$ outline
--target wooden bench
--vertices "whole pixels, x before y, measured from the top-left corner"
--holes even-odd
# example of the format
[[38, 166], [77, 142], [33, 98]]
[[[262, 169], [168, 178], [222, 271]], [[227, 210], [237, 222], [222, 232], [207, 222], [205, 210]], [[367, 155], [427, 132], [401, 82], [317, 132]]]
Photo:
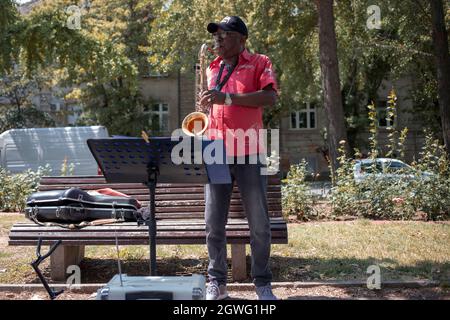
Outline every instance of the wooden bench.
[[[116, 234], [120, 245], [143, 245], [149, 243], [148, 230], [146, 226], [139, 226], [134, 222], [130, 222], [97, 226], [91, 226], [77, 230], [71, 230], [59, 227], [44, 227], [31, 222], [14, 224], [9, 234], [9, 246], [36, 246], [39, 237], [43, 239], [43, 244], [49, 245], [61, 238], [62, 243], [50, 258], [51, 278], [56, 281], [64, 281], [66, 277], [66, 270], [69, 265], [78, 265], [84, 257], [84, 249], [86, 245], [114, 245]], [[157, 244], [206, 244], [205, 235], [204, 210], [204, 186], [199, 184], [158, 184], [156, 194]], [[228, 222], [226, 229], [227, 243], [231, 245], [232, 273], [232, 278], [237, 281], [246, 279], [246, 246], [250, 241], [249, 227], [241, 203], [239, 191], [235, 185], [232, 196]], [[68, 177], [45, 177], [41, 179], [39, 190], [44, 191], [76, 187], [86, 190], [94, 190], [104, 188], [111, 188], [129, 195], [137, 199], [146, 207], [149, 201], [149, 191], [143, 184], [107, 184], [102, 176], [70, 176]], [[288, 239], [287, 234], [287, 226], [282, 216], [281, 205], [281, 188], [279, 178], [269, 177], [267, 189], [268, 205], [271, 224], [272, 244], [286, 244]]]

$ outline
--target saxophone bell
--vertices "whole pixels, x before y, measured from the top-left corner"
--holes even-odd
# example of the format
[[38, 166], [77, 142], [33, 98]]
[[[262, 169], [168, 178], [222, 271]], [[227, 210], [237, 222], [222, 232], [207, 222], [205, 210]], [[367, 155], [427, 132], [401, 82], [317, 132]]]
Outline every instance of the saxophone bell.
[[183, 119], [181, 127], [183, 132], [187, 135], [192, 136], [200, 136], [204, 134], [208, 127], [209, 123], [208, 115], [204, 113], [200, 104], [200, 97], [203, 92], [208, 90], [205, 72], [206, 67], [206, 57], [207, 51], [211, 51], [205, 43], [201, 47], [198, 55], [199, 61], [196, 67], [196, 81], [195, 112], [190, 113]]
[[205, 113], [196, 111], [189, 114], [185, 117], [182, 123], [182, 130], [186, 135], [193, 136], [201, 136], [205, 132], [208, 127], [209, 121], [208, 117]]

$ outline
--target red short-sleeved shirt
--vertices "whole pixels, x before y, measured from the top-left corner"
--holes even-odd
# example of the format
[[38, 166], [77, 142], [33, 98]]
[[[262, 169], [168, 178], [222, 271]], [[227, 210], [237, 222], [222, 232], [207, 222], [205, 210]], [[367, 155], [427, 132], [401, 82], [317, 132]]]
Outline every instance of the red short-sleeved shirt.
[[[209, 117], [210, 122], [208, 133], [209, 138], [214, 139], [224, 139], [225, 143], [227, 156], [240, 156], [264, 152], [263, 140], [257, 138], [259, 129], [263, 129], [263, 107], [250, 107], [235, 105], [228, 106], [215, 104], [211, 109]], [[224, 86], [221, 91], [232, 94], [237, 93], [249, 93], [261, 90], [272, 83], [272, 87], [277, 93], [277, 87], [276, 78], [272, 68], [272, 64], [269, 58], [265, 55], [249, 53], [246, 49], [239, 56], [238, 64], [227, 82]], [[218, 75], [222, 58], [218, 57], [212, 62], [207, 70], [208, 87], [211, 91], [216, 85], [216, 79]], [[243, 139], [237, 136], [243, 132], [249, 132], [247, 138]], [[228, 73], [226, 67], [222, 73], [221, 81]], [[238, 147], [239, 141], [245, 141], [243, 146]], [[253, 132], [256, 132], [255, 138], [251, 138]]]

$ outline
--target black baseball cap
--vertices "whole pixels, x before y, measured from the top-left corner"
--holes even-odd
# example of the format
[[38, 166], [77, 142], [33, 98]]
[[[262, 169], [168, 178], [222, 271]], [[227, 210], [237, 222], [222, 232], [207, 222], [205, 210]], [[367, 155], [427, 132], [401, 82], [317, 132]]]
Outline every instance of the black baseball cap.
[[208, 24], [207, 28], [208, 32], [213, 33], [217, 32], [219, 28], [225, 31], [235, 31], [240, 33], [244, 35], [244, 36], [248, 36], [248, 30], [246, 25], [239, 16], [228, 16], [224, 18], [223, 18], [221, 22], [217, 23], [212, 22]]

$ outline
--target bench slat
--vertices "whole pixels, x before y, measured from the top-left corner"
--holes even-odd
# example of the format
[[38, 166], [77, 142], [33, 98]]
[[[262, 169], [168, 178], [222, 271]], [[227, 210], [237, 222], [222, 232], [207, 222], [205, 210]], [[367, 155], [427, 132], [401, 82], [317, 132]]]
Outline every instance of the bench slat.
[[[54, 233], [55, 234], [46, 233], [42, 238], [43, 243], [51, 244], [53, 241], [62, 240], [63, 244], [67, 244], [65, 240], [75, 242], [79, 245], [85, 245], [91, 243], [100, 243], [115, 244], [114, 232], [110, 235], [101, 233], [85, 237], [73, 238], [66, 234], [62, 234]], [[193, 232], [162, 232], [156, 235], [156, 243], [171, 240], [180, 241], [183, 239], [190, 239], [188, 240], [198, 239], [200, 243], [206, 244], [205, 232]], [[148, 244], [149, 235], [144, 233], [140, 234], [135, 232], [128, 232], [117, 236], [118, 242], [133, 240], [135, 244], [139, 244], [143, 245]], [[245, 239], [250, 237], [250, 232], [237, 231], [227, 231], [227, 241], [235, 238]], [[15, 242], [33, 240], [29, 242], [36, 246], [37, 240], [35, 237], [28, 237], [24, 236], [20, 238], [16, 238]], [[286, 233], [282, 231], [272, 231], [272, 239], [281, 239], [286, 236]], [[173, 238], [172, 233], [177, 236]]]
[[[186, 206], [174, 207], [176, 206], [168, 207], [157, 206], [155, 209], [155, 213], [162, 212], [204, 212], [204, 206], [193, 206], [195, 207]], [[268, 210], [270, 211], [274, 211], [278, 212], [281, 211], [281, 205], [279, 204], [269, 204], [268, 206]], [[242, 206], [235, 205], [235, 206], [231, 205], [230, 208], [230, 212], [243, 212], [244, 210]]]
[[[204, 225], [205, 223], [204, 219], [199, 219], [179, 220], [175, 219], [171, 220], [168, 219], [156, 221], [158, 226], [163, 225]], [[137, 227], [137, 222], [123, 222], [119, 223], [109, 224], [97, 226], [89, 226], [82, 229], [83, 230], [91, 228], [118, 227]], [[11, 229], [12, 231], [16, 228], [42, 228], [42, 226], [36, 224], [30, 221], [31, 222], [20, 222], [13, 225]], [[239, 218], [235, 218], [231, 219], [228, 219], [228, 224], [248, 224], [247, 219]], [[284, 218], [280, 217], [274, 217], [269, 219], [272, 224], [276, 223], [280, 223], [285, 224]]]
[[[173, 199], [169, 201], [156, 201], [156, 207], [167, 207], [172, 206], [176, 207], [181, 206], [193, 206], [197, 207], [204, 206], [206, 202], [202, 199], [203, 200], [183, 200]], [[236, 205], [241, 205], [242, 203], [241, 199], [232, 199], [231, 198], [230, 203], [231, 206]], [[267, 204], [270, 205], [274, 204], [278, 204], [280, 203], [279, 199], [267, 199]], [[143, 200], [146, 198], [142, 199]]]
[[[114, 239], [116, 232], [117, 236], [123, 238], [129, 235], [144, 237], [148, 237], [148, 228], [136, 229], [129, 229], [125, 228], [121, 229], [97, 229], [86, 231], [74, 232], [48, 227], [46, 227], [39, 231], [25, 230], [18, 230], [14, 231], [10, 238], [11, 239], [32, 238], [37, 239], [40, 237], [58, 237], [76, 239], [97, 238], [100, 234], [103, 237]], [[190, 233], [194, 234], [201, 233], [205, 239], [205, 226], [192, 226], [188, 228], [180, 226], [176, 227], [162, 226], [157, 232], [157, 237], [177, 237], [181, 235], [187, 235]], [[236, 225], [225, 228], [227, 233], [232, 232], [246, 234], [250, 232], [248, 226], [242, 225]], [[285, 231], [286, 229], [283, 225], [279, 224], [271, 226], [271, 232], [280, 231]]]
[[[40, 183], [41, 185], [48, 184], [68, 184], [89, 183], [96, 183], [105, 184], [106, 182], [105, 178], [100, 175], [98, 176], [45, 176], [41, 178]], [[280, 184], [280, 178], [277, 176], [268, 176], [267, 180], [268, 184]], [[177, 183], [178, 184], [170, 183], [162, 183], [158, 185], [187, 186], [204, 186], [201, 184], [195, 184], [183, 183], [185, 184]], [[138, 185], [140, 184], [134, 183], [126, 183], [126, 185]]]
[[[171, 219], [178, 219], [182, 218], [187, 219], [194, 218], [199, 219], [204, 218], [204, 212], [194, 211], [180, 210], [178, 211], [174, 210], [170, 210], [170, 212], [156, 212], [156, 220]], [[229, 213], [228, 218], [246, 218], [245, 212], [243, 211], [234, 211]], [[278, 210], [274, 210], [269, 212], [269, 217], [280, 217], [282, 212]]]
[[[158, 226], [182, 226], [201, 225], [205, 225], [205, 220], [201, 219], [177, 220], [170, 220], [166, 219], [157, 221]], [[84, 228], [80, 230], [89, 230], [93, 228], [137, 228], [137, 227], [141, 228], [145, 226], [138, 226], [136, 222], [128, 222], [112, 223], [108, 224], [95, 226], [89, 226]], [[30, 221], [31, 222], [18, 222], [11, 227], [12, 232], [18, 228], [22, 229], [31, 228], [44, 228], [44, 227], [34, 223]], [[232, 218], [234, 219], [229, 219], [227, 224], [232, 225], [236, 224], [238, 225], [243, 224], [248, 225], [247, 219]], [[270, 223], [273, 224], [280, 223], [285, 224], [284, 218], [279, 217], [270, 218]], [[52, 228], [57, 228], [64, 229], [57, 226], [52, 226]]]
[[[149, 194], [148, 189], [143, 189], [141, 184], [137, 185], [133, 188], [124, 184], [75, 184], [71, 185], [65, 184], [58, 185], [53, 184], [49, 185], [40, 185], [39, 188], [40, 191], [56, 190], [60, 190], [67, 189], [72, 187], [76, 187], [85, 190], [95, 190], [105, 188], [111, 188], [129, 195], [130, 192], [134, 192], [134, 194]], [[198, 187], [193, 186], [184, 188], [176, 187], [162, 187], [158, 185], [156, 189], [156, 194], [200, 194], [204, 192], [204, 186]], [[267, 185], [267, 192], [274, 192], [279, 193], [281, 189], [279, 185]], [[232, 192], [239, 195], [239, 191], [238, 187], [234, 187]]]
[[[114, 244], [116, 234], [121, 244], [148, 244], [148, 230], [147, 226], [138, 226], [132, 222], [110, 225], [92, 226], [77, 230], [72, 230], [54, 226], [48, 227], [39, 226], [32, 223], [18, 223], [13, 226], [10, 232], [9, 239], [9, 245], [35, 245], [40, 236], [43, 240], [43, 244], [50, 244], [56, 240], [61, 239], [66, 246], [71, 244], [84, 245], [109, 245]], [[162, 244], [205, 244], [205, 228], [204, 221], [197, 219], [198, 220], [179, 222], [174, 220], [170, 221], [166, 220], [158, 223], [157, 234], [157, 243]], [[249, 236], [248, 222], [244, 219], [229, 219], [226, 229], [228, 243], [248, 243]], [[272, 243], [287, 243], [287, 226], [282, 218], [271, 218], [271, 225]]]
[[[76, 232], [88, 234], [92, 233], [101, 232], [146, 232], [148, 233], [148, 227], [125, 227], [117, 228], [108, 226], [103, 228], [93, 227], [89, 229], [83, 228], [76, 231]], [[42, 226], [38, 230], [34, 230], [29, 228], [22, 228], [18, 227], [11, 231], [12, 233], [11, 237], [16, 237], [21, 236], [18, 234], [26, 233], [35, 232], [33, 233], [47, 232], [74, 233], [74, 230], [64, 229], [60, 227], [54, 226]], [[192, 225], [188, 226], [184, 225], [158, 225], [158, 231], [171, 231], [184, 230], [188, 231], [195, 230], [205, 230], [205, 225]], [[249, 228], [247, 224], [230, 224], [226, 226], [226, 230], [248, 230]], [[272, 230], [281, 230], [286, 228], [283, 224], [279, 223], [280, 224], [273, 224], [271, 227]]]
[[[118, 239], [132, 238], [130, 239], [138, 238], [143, 240], [147, 240], [149, 236], [148, 234], [148, 230], [143, 230], [139, 231], [127, 231], [115, 232], [111, 231], [99, 232], [77, 232], [79, 233], [71, 232], [48, 231], [46, 232], [21, 232], [13, 235], [9, 240], [34, 239], [37, 241], [40, 238], [48, 240], [52, 239], [55, 240], [61, 239], [62, 240], [69, 239], [82, 241], [96, 239], [103, 239], [114, 240], [117, 234]], [[171, 238], [175, 239], [188, 237], [195, 238], [201, 238], [206, 242], [205, 231], [203, 230], [188, 230], [182, 231], [176, 230], [178, 231], [158, 231], [156, 237], [159, 238]], [[250, 236], [249, 229], [245, 230], [226, 230], [227, 237], [245, 237], [249, 238]], [[271, 230], [272, 235], [276, 238], [282, 236], [286, 231], [282, 229]]]
[[[156, 238], [157, 245], [205, 245], [205, 238], [181, 238], [177, 239], [173, 238]], [[82, 241], [76, 240], [64, 240], [63, 245], [80, 245], [89, 246], [106, 245], [111, 246], [115, 245], [115, 239], [86, 239]], [[146, 239], [123, 239], [119, 240], [119, 245], [148, 245], [148, 238]], [[27, 240], [17, 240], [9, 241], [9, 245], [14, 246], [36, 246], [37, 240], [35, 239]], [[230, 237], [226, 239], [228, 244], [249, 244], [249, 237]], [[272, 236], [272, 244], [288, 244], [286, 232], [278, 237]], [[48, 240], [44, 239], [42, 245], [50, 245], [54, 244], [55, 240]]]
[[[196, 193], [164, 193], [162, 194], [157, 192], [155, 197], [156, 201], [163, 200], [169, 200], [173, 199], [176, 194], [176, 199], [183, 200], [203, 200], [204, 198], [203, 189]], [[149, 199], [149, 195], [148, 190], [141, 190], [119, 189], [119, 191], [132, 197], [139, 199]], [[278, 199], [280, 202], [281, 198], [279, 192], [267, 192], [267, 199]], [[231, 199], [240, 199], [240, 194], [237, 192], [233, 192]], [[65, 190], [62, 188], [58, 190]]]

